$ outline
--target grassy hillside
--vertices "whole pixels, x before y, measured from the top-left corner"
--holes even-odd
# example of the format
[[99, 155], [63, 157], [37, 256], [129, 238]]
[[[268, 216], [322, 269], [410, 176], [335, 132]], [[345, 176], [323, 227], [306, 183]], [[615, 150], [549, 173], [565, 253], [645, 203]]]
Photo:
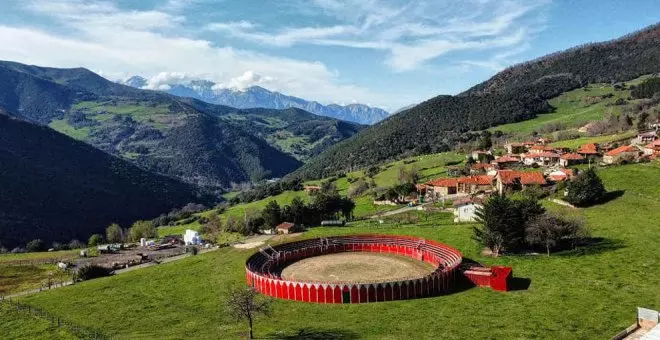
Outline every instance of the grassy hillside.
[[85, 240], [93, 233], [102, 232], [112, 221], [128, 225], [138, 219], [153, 218], [165, 211], [196, 201], [207, 201], [204, 197], [199, 196], [195, 188], [171, 178], [153, 174], [83, 143], [74, 140], [45, 127], [14, 119], [0, 113], [0, 193], [0, 240], [5, 247], [12, 247], [40, 237], [49, 245], [51, 241], [68, 242], [74, 238]]
[[[657, 309], [660, 305], [660, 296], [656, 293], [660, 280], [660, 272], [651, 269], [660, 265], [660, 255], [655, 249], [660, 239], [656, 224], [649, 222], [660, 219], [660, 183], [643, 181], [638, 178], [651, 178], [660, 171], [659, 163], [606, 168], [599, 171], [608, 190], [624, 190], [622, 196], [603, 205], [567, 212], [585, 216], [593, 235], [604, 240], [590, 247], [551, 256], [506, 256], [496, 259], [481, 256], [469, 225], [452, 225], [442, 217], [413, 225], [361, 223], [349, 228], [314, 228], [304, 237], [366, 232], [390, 233], [420, 236], [454, 245], [468, 258], [488, 264], [513, 265], [515, 276], [532, 280], [528, 290], [503, 293], [477, 288], [435, 298], [360, 305], [320, 305], [286, 301], [275, 301], [273, 317], [256, 319], [255, 330], [258, 337], [283, 337], [303, 334], [323, 337], [336, 336], [373, 339], [436, 338], [454, 339], [479, 338], [600, 339], [609, 337], [634, 322], [637, 305]], [[244, 283], [244, 261], [253, 251], [228, 248], [176, 262], [27, 297], [23, 300], [86, 326], [101, 326], [108, 335], [137, 338], [170, 337], [214, 338], [221, 334], [228, 338], [238, 338], [244, 335], [246, 325], [234, 323], [222, 310], [228, 285]]]
[[519, 135], [528, 135], [535, 131], [539, 132], [552, 125], [565, 129], [576, 129], [590, 122], [602, 119], [608, 114], [619, 115], [624, 105], [614, 105], [619, 100], [626, 100], [626, 106], [640, 101], [630, 99], [631, 93], [630, 86], [636, 86], [649, 77], [644, 76], [625, 82], [627, 88], [617, 89], [611, 84], [602, 83], [592, 84], [566, 92], [547, 101], [553, 108], [552, 112], [541, 114], [532, 119], [520, 122], [496, 126], [489, 130], [493, 131], [497, 130], [508, 134]]
[[[357, 167], [363, 167], [411, 155], [450, 150], [459, 142], [474, 141], [479, 135], [473, 132], [497, 126], [528, 120], [539, 117], [541, 121], [522, 126], [530, 131], [538, 123], [547, 123], [558, 116], [546, 115], [554, 110], [548, 100], [566, 92], [591, 84], [627, 81], [660, 71], [660, 25], [656, 25], [612, 41], [581, 46], [509, 68], [497, 74], [487, 81], [457, 96], [438, 96], [393, 116], [332, 147], [297, 170], [292, 176], [305, 179], [321, 178]], [[570, 123], [584, 122], [599, 115], [598, 107], [570, 114], [576, 121], [567, 120]], [[555, 102], [561, 108], [563, 103]]]
[[44, 319], [38, 318], [12, 308], [0, 303], [0, 334], [7, 339], [42, 339], [46, 340], [73, 339], [79, 339], [75, 335], [63, 329], [54, 327], [52, 323]]
[[[377, 187], [391, 187], [398, 183], [398, 173], [401, 168], [408, 170], [416, 168], [422, 176], [420, 182], [445, 175], [447, 163], [455, 163], [463, 160], [464, 156], [457, 153], [449, 152], [413, 157], [383, 165], [373, 179]], [[240, 204], [230, 207], [220, 216], [222, 220], [226, 220], [230, 215], [240, 219], [246, 212], [261, 211], [269, 201], [274, 200], [281, 205], [289, 204], [297, 196], [307, 201], [311, 198], [306, 191], [286, 191], [278, 195], [246, 204]], [[353, 215], [358, 218], [372, 215], [397, 208], [397, 206], [377, 206], [373, 204], [373, 198], [369, 193], [354, 198], [356, 205]], [[348, 178], [366, 178], [363, 171], [349, 172], [345, 177], [331, 179], [341, 195], [346, 196], [350, 185]], [[174, 234], [181, 234], [187, 229], [197, 230], [202, 226], [197, 222], [183, 224], [172, 227], [162, 227], [158, 229], [161, 235]], [[317, 185], [330, 179], [305, 182], [309, 185]], [[228, 199], [236, 195], [237, 193], [224, 195]], [[210, 211], [200, 213], [201, 216], [208, 216]]]

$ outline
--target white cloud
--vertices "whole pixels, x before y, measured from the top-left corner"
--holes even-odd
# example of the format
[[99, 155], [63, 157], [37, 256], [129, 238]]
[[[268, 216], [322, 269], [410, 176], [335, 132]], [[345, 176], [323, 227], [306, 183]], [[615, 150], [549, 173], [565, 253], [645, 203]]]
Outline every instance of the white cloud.
[[258, 74], [251, 70], [246, 71], [246, 72], [239, 76], [231, 78], [227, 83], [220, 83], [213, 86], [213, 90], [219, 90], [227, 88], [233, 89], [244, 90], [250, 86], [259, 85], [264, 86], [273, 83], [274, 79], [268, 76], [262, 76]]
[[208, 25], [206, 29], [229, 34], [235, 37], [261, 44], [285, 47], [300, 44], [340, 46], [354, 48], [381, 50], [386, 52], [385, 64], [399, 72], [412, 70], [435, 58], [454, 51], [516, 48], [532, 38], [535, 32], [534, 27], [540, 24], [544, 18], [534, 13], [550, 0], [541, 0], [534, 2], [520, 0], [461, 2], [447, 4], [443, 2], [409, 2], [397, 6], [384, 1], [368, 0], [339, 1], [333, 0], [314, 0], [313, 4], [322, 10], [325, 16], [337, 19], [340, 23], [334, 25], [307, 27], [288, 27], [277, 30], [258, 30], [259, 26], [253, 23], [238, 25], [231, 23], [216, 23]]
[[[319, 62], [313, 62], [277, 57], [260, 53], [213, 45], [210, 41], [167, 34], [164, 30], [175, 27], [185, 18], [158, 11], [123, 11], [110, 2], [69, 1], [59, 0], [37, 0], [30, 2], [27, 8], [34, 13], [50, 17], [69, 30], [67, 34], [57, 34], [32, 27], [13, 27], [0, 25], [0, 59], [17, 61], [32, 64], [59, 67], [85, 67], [103, 74], [110, 79], [120, 79], [135, 74], [141, 74], [150, 79], [150, 88], [160, 88], [170, 81], [188, 81], [194, 78], [208, 79], [228, 87], [244, 87], [256, 84], [268, 84], [271, 89], [313, 100], [324, 102], [357, 100], [388, 106], [397, 104], [364, 88], [341, 84], [338, 74]], [[246, 23], [237, 25], [247, 27]]]

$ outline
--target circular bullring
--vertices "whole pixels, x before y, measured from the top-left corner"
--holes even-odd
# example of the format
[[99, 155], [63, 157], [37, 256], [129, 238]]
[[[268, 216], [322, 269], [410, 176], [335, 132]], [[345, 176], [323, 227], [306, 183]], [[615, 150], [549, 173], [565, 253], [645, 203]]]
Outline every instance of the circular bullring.
[[395, 235], [353, 235], [311, 239], [287, 243], [261, 249], [249, 258], [246, 264], [247, 283], [263, 294], [277, 298], [318, 303], [364, 303], [408, 299], [439, 295], [450, 290], [453, 286], [462, 257], [459, 251], [451, 247], [435, 241], [419, 238]]

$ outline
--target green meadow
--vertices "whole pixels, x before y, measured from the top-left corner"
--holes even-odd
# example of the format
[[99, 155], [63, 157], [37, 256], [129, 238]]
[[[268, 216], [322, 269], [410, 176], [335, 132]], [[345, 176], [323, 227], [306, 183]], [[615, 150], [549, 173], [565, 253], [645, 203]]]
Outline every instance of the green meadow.
[[[656, 162], [599, 169], [607, 189], [615, 193], [609, 202], [589, 208], [566, 210], [566, 213], [583, 215], [596, 242], [590, 246], [551, 255], [522, 255], [493, 258], [482, 256], [480, 247], [472, 240], [471, 224], [453, 224], [446, 214], [433, 215], [412, 225], [388, 219], [382, 225], [372, 221], [362, 221], [345, 228], [311, 228], [303, 237], [370, 232], [412, 235], [445, 242], [456, 247], [468, 258], [488, 265], [497, 264], [513, 266], [515, 277], [530, 280], [527, 289], [504, 293], [482, 288], [473, 288], [434, 298], [356, 305], [321, 305], [275, 300], [273, 315], [256, 319], [255, 335], [259, 338], [429, 339], [433, 338], [454, 339], [596, 339], [609, 338], [635, 321], [635, 307], [660, 308], [660, 294], [656, 294], [660, 281], [660, 254], [657, 250], [660, 239], [660, 164]], [[254, 250], [224, 249], [112, 277], [99, 279], [22, 298], [22, 302], [36, 306], [82, 326], [102, 328], [106, 335], [122, 339], [171, 338], [215, 339], [245, 337], [247, 325], [230, 320], [224, 308], [228, 286], [244, 284], [244, 262]], [[566, 209], [546, 201], [546, 206], [559, 210]]]

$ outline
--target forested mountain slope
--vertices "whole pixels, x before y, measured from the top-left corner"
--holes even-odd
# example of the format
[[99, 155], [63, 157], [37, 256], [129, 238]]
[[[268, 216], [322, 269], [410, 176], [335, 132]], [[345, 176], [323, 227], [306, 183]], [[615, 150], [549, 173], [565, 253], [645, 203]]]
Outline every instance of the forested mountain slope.
[[85, 69], [58, 69], [29, 66], [11, 62], [0, 62], [0, 105], [8, 114], [51, 127], [65, 134], [93, 145], [111, 154], [121, 157], [149, 170], [177, 177], [187, 182], [206, 187], [227, 187], [232, 182], [240, 182], [282, 176], [299, 167], [301, 163], [292, 156], [283, 152], [248, 130], [249, 125], [237, 120], [223, 119], [216, 116], [220, 112], [237, 112], [234, 108], [213, 106], [213, 113], [164, 93], [136, 89], [111, 82]]
[[454, 146], [457, 142], [469, 140], [476, 136], [471, 132], [502, 124], [529, 119], [553, 110], [546, 100], [564, 92], [592, 82], [629, 80], [643, 75], [660, 71], [660, 25], [656, 25], [612, 41], [582, 46], [513, 67], [499, 73], [487, 81], [457, 96], [438, 96], [389, 118], [332, 147], [310, 161], [291, 176], [308, 179], [324, 177], [337, 172], [378, 163], [408, 155], [444, 151]]
[[198, 195], [194, 187], [174, 179], [147, 172], [125, 161], [112, 156], [84, 143], [76, 141], [49, 128], [10, 117], [0, 111], [0, 240], [4, 246], [9, 247], [37, 238], [47, 241], [69, 242], [73, 237], [85, 241], [92, 233], [101, 232], [112, 222], [118, 222], [126, 226], [138, 219], [148, 219], [190, 202], [206, 202], [206, 198]]

